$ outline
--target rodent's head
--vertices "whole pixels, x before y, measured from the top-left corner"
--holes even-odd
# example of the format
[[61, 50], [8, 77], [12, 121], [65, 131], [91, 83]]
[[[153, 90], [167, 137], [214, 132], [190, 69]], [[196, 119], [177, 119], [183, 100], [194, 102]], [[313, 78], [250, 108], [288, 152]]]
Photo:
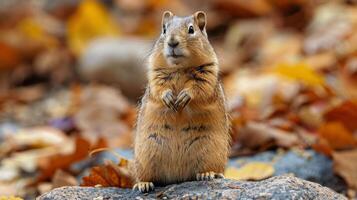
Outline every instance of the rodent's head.
[[205, 62], [215, 62], [216, 56], [208, 40], [206, 30], [206, 13], [199, 11], [190, 16], [184, 17], [179, 17], [168, 11], [164, 11], [162, 19], [162, 29], [161, 34], [156, 44], [154, 52], [160, 54], [155, 56], [157, 60], [159, 55], [167, 64], [175, 66], [180, 65], [185, 66], [189, 65], [202, 64]]

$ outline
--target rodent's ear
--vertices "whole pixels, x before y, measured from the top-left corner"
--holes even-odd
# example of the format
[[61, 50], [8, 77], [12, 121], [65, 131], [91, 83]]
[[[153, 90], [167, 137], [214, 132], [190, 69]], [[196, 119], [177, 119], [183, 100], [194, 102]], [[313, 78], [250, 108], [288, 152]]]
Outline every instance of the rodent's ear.
[[174, 16], [172, 12], [168, 11], [165, 11], [162, 16], [162, 25], [167, 23], [168, 19], [169, 20]]
[[203, 31], [205, 29], [206, 23], [206, 16], [205, 12], [201, 11], [199, 11], [195, 13], [194, 16], [196, 22], [201, 31]]

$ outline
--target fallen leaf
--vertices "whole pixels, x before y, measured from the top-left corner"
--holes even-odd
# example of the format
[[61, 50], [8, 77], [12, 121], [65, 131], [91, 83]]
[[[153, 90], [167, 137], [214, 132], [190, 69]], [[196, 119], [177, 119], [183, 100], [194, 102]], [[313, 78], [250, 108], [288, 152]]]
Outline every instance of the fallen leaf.
[[24, 199], [19, 197], [13, 196], [0, 196], [0, 200], [22, 200]]
[[343, 124], [339, 122], [328, 122], [326, 123], [321, 125], [319, 129], [318, 128], [318, 133], [320, 137], [324, 138], [332, 149], [336, 149], [337, 150], [342, 149], [346, 149], [356, 147], [357, 143], [356, 140], [351, 132], [343, 126]]
[[47, 47], [52, 48], [58, 46], [58, 42], [57, 38], [54, 37], [47, 33], [46, 32], [42, 24], [35, 19], [33, 18], [24, 18], [24, 19], [20, 21], [17, 25], [17, 29], [32, 41], [36, 41], [41, 44], [42, 44]]
[[310, 55], [307, 56], [304, 61], [305, 62], [315, 70], [321, 71], [326, 70], [330, 70], [336, 67], [337, 61], [337, 59], [335, 55], [331, 52], [324, 52], [322, 53]]
[[268, 66], [285, 65], [284, 61], [289, 61], [293, 59], [298, 55], [302, 48], [301, 43], [301, 37], [296, 34], [283, 32], [281, 33], [277, 33], [269, 35], [263, 42], [260, 48], [258, 53], [259, 57], [258, 60]]
[[45, 159], [40, 160], [39, 162], [40, 174], [38, 178], [37, 179], [38, 182], [51, 178], [58, 169], [68, 170], [71, 165], [75, 162], [82, 160], [88, 156], [90, 151], [93, 149], [102, 148], [106, 147], [106, 142], [102, 139], [97, 141], [96, 145], [91, 145], [91, 143], [85, 139], [80, 137], [76, 137], [75, 142], [75, 144], [76, 148], [74, 152], [70, 154], [57, 154]]
[[6, 43], [7, 42], [0, 41], [0, 69], [9, 68], [11, 68], [17, 65], [18, 64], [20, 60], [20, 56], [18, 50], [15, 48]]
[[78, 109], [74, 116], [75, 121], [78, 128], [81, 132], [81, 136], [84, 137], [93, 143], [95, 143], [99, 138], [103, 138], [107, 139], [109, 147], [129, 147], [132, 143], [132, 136], [131, 132], [135, 114], [130, 104], [124, 96], [117, 90], [111, 87], [97, 85], [83, 89], [80, 95], [80, 100]]
[[215, 0], [214, 2], [213, 0], [213, 5], [219, 10], [223, 10], [221, 11], [225, 14], [229, 14], [233, 16], [245, 16], [243, 17], [252, 16], [260, 16], [269, 14], [273, 9], [269, 3], [267, 1], [263, 0], [253, 0], [249, 1], [239, 0]]
[[52, 183], [46, 182], [42, 182], [38, 184], [36, 188], [37, 188], [37, 191], [41, 194], [47, 193], [47, 192], [51, 191], [53, 187]]
[[341, 123], [347, 128], [351, 131], [353, 131], [357, 130], [357, 100], [349, 100], [345, 101], [339, 105], [327, 111], [324, 115], [324, 119], [328, 121], [336, 121]]
[[64, 145], [65, 143], [69, 143], [69, 138], [61, 131], [52, 127], [46, 126], [39, 126], [37, 127], [21, 129], [15, 134], [11, 135], [12, 136], [8, 138], [7, 142], [9, 142], [15, 149], [18, 148], [30, 147], [35, 148], [46, 147], [51, 146], [55, 146], [59, 147]]
[[117, 36], [119, 33], [119, 29], [104, 6], [98, 1], [92, 0], [83, 0], [80, 5], [78, 9], [74, 15], [69, 19], [68, 24], [68, 43], [70, 48], [74, 53], [79, 54], [83, 51], [89, 42], [98, 37], [102, 36]]
[[283, 77], [296, 81], [300, 81], [307, 85], [314, 86], [320, 86], [324, 85], [324, 79], [321, 75], [317, 73], [309, 66], [305, 63], [300, 63], [292, 64], [282, 63], [277, 65], [277, 66], [273, 68], [273, 73], [274, 73]]
[[356, 168], [357, 164], [357, 149], [354, 149], [354, 150], [335, 152], [331, 155], [333, 155], [334, 165], [334, 171], [339, 175], [347, 182], [348, 186], [356, 190], [357, 188], [357, 172]]
[[43, 97], [45, 92], [45, 87], [44, 89], [43, 85], [33, 85], [35, 86], [20, 87], [16, 89], [15, 89], [9, 94], [11, 98], [17, 101], [22, 102], [32, 102], [36, 100], [38, 100]]
[[107, 163], [103, 165], [97, 166], [94, 167], [90, 169], [90, 173], [89, 175], [82, 178], [82, 182], [81, 186], [95, 186], [99, 185], [103, 187], [110, 187], [131, 188], [133, 185], [133, 181], [132, 179], [128, 167], [129, 161], [125, 159], [121, 158], [120, 163], [116, 164], [111, 161], [107, 161]]
[[300, 144], [299, 139], [296, 134], [293, 134], [270, 126], [263, 123], [253, 122], [248, 122], [245, 127], [241, 128], [241, 130], [239, 130], [238, 140], [243, 146], [251, 148], [255, 148], [260, 147], [267, 143], [271, 143], [272, 142], [281, 147], [290, 147]]
[[340, 93], [348, 98], [350, 98], [357, 99], [357, 57], [353, 55], [353, 57], [347, 60], [345, 65], [341, 67], [338, 68], [338, 80], [340, 80], [340, 83], [336, 89]]
[[260, 162], [251, 162], [244, 165], [240, 168], [239, 169], [232, 167], [227, 168], [225, 171], [225, 177], [228, 178], [238, 180], [262, 180], [270, 177], [274, 174], [275, 170], [272, 164], [268, 163]]
[[331, 146], [329, 144], [327, 140], [323, 138], [319, 138], [316, 143], [312, 144], [311, 146], [315, 151], [323, 154], [327, 156], [332, 156], [333, 150]]
[[52, 179], [52, 189], [64, 186], [73, 186], [78, 185], [77, 179], [75, 177], [68, 173], [60, 169], [56, 171]]

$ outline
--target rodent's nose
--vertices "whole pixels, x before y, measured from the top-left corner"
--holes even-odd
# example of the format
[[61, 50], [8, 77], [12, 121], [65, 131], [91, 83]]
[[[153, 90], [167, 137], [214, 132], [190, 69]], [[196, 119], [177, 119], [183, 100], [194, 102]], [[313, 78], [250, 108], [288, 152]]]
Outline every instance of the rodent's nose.
[[178, 41], [174, 40], [171, 39], [168, 43], [169, 46], [173, 48], [177, 47], [179, 43]]

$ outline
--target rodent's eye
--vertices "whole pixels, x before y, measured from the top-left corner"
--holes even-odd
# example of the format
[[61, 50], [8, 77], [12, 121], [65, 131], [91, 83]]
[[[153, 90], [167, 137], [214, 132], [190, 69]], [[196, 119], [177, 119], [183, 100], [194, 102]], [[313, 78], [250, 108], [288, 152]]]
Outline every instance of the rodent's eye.
[[190, 26], [189, 27], [188, 32], [189, 34], [193, 34], [194, 33], [194, 29], [192, 25]]
[[167, 26], [163, 25], [163, 34], [166, 34], [166, 27]]

